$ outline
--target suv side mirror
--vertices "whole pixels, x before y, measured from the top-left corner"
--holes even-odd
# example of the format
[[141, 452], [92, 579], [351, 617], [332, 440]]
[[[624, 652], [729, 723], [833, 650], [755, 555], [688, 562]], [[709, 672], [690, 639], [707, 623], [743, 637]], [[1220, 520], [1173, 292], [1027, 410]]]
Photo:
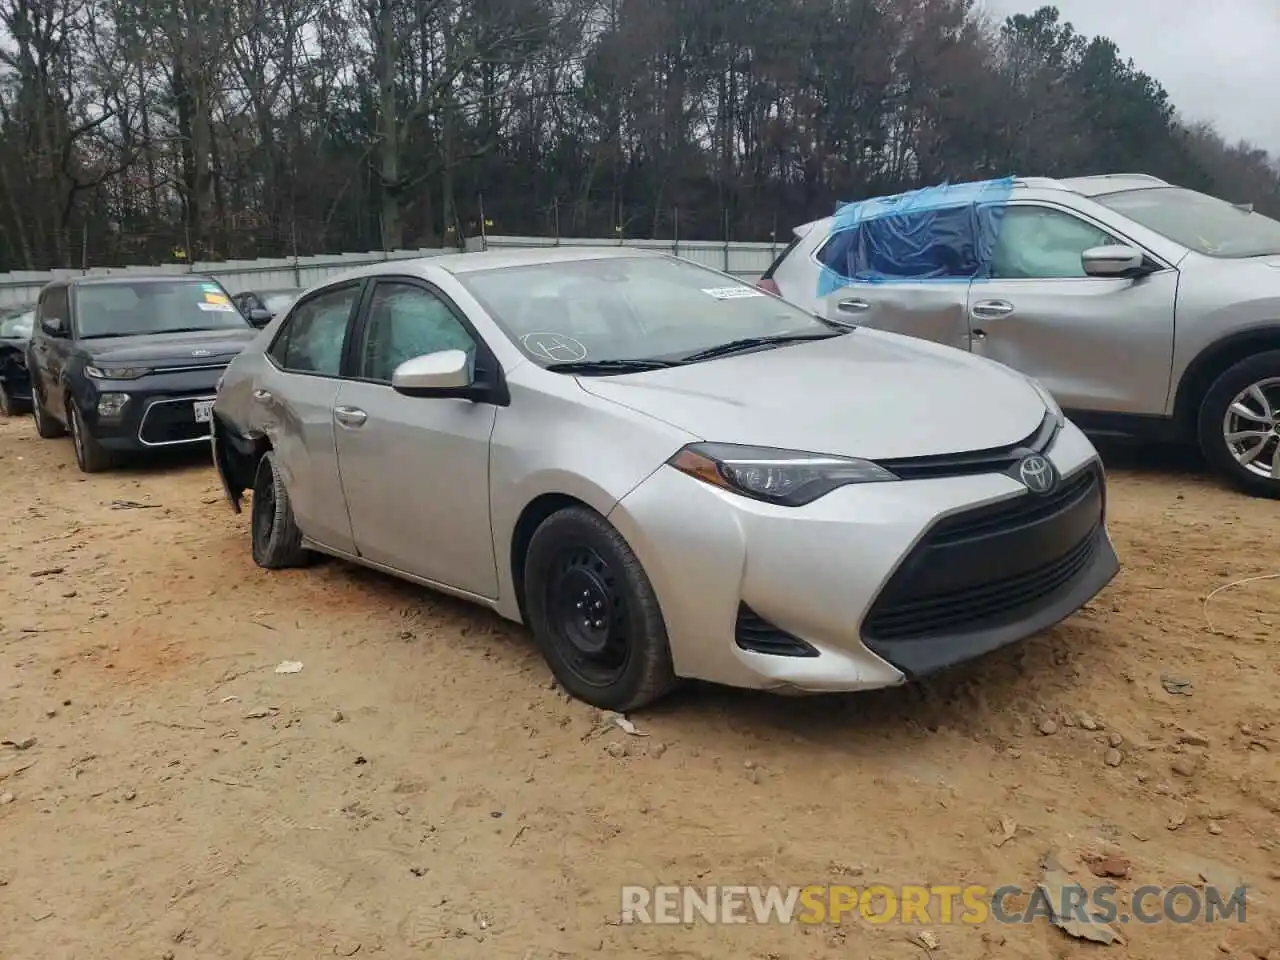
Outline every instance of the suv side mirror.
[[1116, 278], [1141, 276], [1147, 272], [1145, 255], [1140, 250], [1126, 245], [1109, 245], [1087, 249], [1082, 254], [1082, 265], [1086, 276], [1104, 278]]
[[253, 307], [248, 312], [247, 318], [251, 325], [260, 328], [265, 326], [273, 319], [273, 314], [265, 308], [261, 307]]
[[52, 317], [42, 317], [40, 321], [41, 328], [48, 336], [56, 338], [64, 338], [68, 336], [68, 326], [66, 321], [60, 317], [54, 316]]

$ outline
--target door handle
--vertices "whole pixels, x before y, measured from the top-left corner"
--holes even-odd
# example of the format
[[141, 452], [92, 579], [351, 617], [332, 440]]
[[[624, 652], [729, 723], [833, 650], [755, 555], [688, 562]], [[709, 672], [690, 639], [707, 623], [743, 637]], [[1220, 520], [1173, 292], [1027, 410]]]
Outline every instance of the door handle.
[[268, 391], [264, 389], [254, 389], [252, 395], [254, 400], [264, 403], [269, 402], [273, 399], [273, 395]]
[[988, 300], [975, 303], [971, 309], [971, 315], [977, 318], [988, 319], [1003, 317], [1011, 314], [1014, 309], [1013, 304], [1002, 300]]
[[344, 406], [334, 407], [334, 417], [337, 422], [344, 426], [354, 428], [363, 425], [367, 419], [367, 412], [354, 407]]
[[854, 298], [839, 301], [836, 306], [839, 311], [849, 313], [857, 313], [864, 312], [870, 309], [870, 304], [865, 300]]

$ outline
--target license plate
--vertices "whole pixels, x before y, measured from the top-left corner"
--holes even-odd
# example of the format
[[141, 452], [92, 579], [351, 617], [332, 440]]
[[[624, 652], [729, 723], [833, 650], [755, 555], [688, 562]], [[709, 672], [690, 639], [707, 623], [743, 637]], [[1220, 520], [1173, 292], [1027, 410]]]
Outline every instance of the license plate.
[[195, 401], [193, 405], [194, 413], [194, 418], [196, 423], [210, 423], [212, 419], [212, 411], [215, 401], [211, 400], [203, 400], [201, 401]]

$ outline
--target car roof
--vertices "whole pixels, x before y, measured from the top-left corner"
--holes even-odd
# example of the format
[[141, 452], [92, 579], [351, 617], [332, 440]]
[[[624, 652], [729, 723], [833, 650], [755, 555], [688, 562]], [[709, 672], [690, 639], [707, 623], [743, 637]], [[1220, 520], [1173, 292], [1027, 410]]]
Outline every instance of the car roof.
[[209, 282], [215, 278], [206, 275], [190, 273], [175, 274], [169, 273], [158, 273], [154, 274], [122, 274], [91, 276], [71, 277], [62, 282], [69, 286], [102, 286], [128, 284], [142, 284], [166, 282]]
[[556, 247], [502, 249], [385, 261], [345, 274], [346, 278], [385, 275], [399, 271], [417, 272], [429, 267], [438, 267], [456, 276], [480, 271], [606, 259], [649, 258], [666, 256], [661, 252], [629, 247], [601, 247], [564, 245]]
[[[1028, 190], [1064, 191], [1091, 198], [1135, 190], [1169, 188], [1173, 185], [1154, 176], [1138, 173], [1117, 173], [1064, 178], [1034, 177], [1012, 177], [1013, 196]], [[833, 217], [829, 216], [795, 226], [792, 234], [801, 239], [817, 226], [829, 222]]]
[[1143, 189], [1153, 189], [1166, 188], [1173, 185], [1156, 177], [1144, 174], [1121, 173], [1068, 178], [1049, 182], [1060, 188], [1088, 197], [1094, 197], [1119, 192]]

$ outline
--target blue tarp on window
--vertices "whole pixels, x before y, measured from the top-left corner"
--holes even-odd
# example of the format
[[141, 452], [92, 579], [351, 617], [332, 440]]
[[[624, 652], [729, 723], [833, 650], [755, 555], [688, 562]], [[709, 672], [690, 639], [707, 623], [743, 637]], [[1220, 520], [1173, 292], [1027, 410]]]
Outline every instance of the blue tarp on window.
[[987, 275], [1003, 214], [1014, 185], [1013, 176], [1002, 179], [952, 185], [944, 184], [896, 195], [846, 204], [838, 209], [827, 241], [817, 256], [822, 266], [817, 293], [822, 297], [848, 284], [911, 280], [950, 282], [967, 282]]

